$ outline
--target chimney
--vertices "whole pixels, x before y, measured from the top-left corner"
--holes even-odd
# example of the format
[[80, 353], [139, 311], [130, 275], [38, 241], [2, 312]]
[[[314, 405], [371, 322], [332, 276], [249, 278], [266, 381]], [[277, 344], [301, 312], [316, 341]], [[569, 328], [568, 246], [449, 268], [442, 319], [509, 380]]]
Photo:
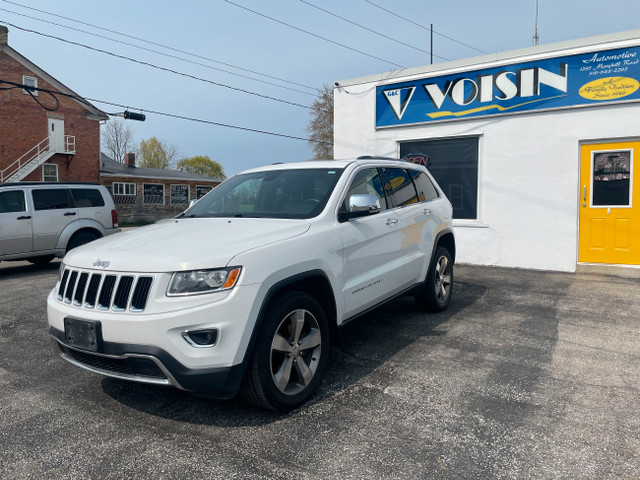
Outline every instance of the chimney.
[[8, 44], [8, 29], [6, 26], [0, 25], [0, 45], [7, 44]]
[[125, 156], [125, 163], [128, 167], [135, 168], [136, 164], [135, 163], [135, 153], [126, 153]]

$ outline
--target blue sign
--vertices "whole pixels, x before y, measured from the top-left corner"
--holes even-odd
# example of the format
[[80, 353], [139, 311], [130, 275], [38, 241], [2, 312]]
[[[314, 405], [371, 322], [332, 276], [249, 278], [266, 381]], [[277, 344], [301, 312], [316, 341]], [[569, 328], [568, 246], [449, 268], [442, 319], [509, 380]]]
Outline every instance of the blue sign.
[[575, 106], [598, 105], [614, 102], [640, 100], [640, 46], [622, 49], [610, 50], [526, 62], [421, 79], [376, 87], [376, 127], [385, 127], [513, 113], [518, 113]]

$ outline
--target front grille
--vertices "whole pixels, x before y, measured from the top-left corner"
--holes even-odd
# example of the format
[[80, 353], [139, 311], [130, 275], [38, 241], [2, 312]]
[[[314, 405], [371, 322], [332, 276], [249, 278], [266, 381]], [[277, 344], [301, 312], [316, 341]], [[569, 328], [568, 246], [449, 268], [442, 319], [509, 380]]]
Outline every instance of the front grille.
[[128, 310], [132, 312], [142, 312], [146, 307], [153, 282], [153, 277], [147, 276], [124, 275], [93, 273], [66, 268], [63, 273], [57, 293], [57, 300], [81, 308], [87, 309], [110, 310], [117, 312], [123, 312]]
[[63, 353], [77, 362], [92, 368], [112, 373], [117, 375], [128, 376], [146, 377], [156, 379], [166, 379], [167, 377], [157, 365], [151, 359], [133, 357], [127, 358], [112, 358], [73, 349], [61, 344], [58, 345]]

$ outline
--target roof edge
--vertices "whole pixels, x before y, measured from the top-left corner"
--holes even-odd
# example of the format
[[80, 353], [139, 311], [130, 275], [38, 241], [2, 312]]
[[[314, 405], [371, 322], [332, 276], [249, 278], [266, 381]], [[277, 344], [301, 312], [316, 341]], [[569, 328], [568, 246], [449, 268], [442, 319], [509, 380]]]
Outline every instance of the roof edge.
[[476, 66], [489, 63], [499, 63], [522, 57], [542, 57], [572, 49], [583, 49], [587, 51], [592, 47], [597, 45], [610, 44], [615, 49], [615, 44], [634, 43], [640, 44], [640, 29], [581, 38], [542, 45], [511, 50], [479, 56], [471, 57], [429, 65], [347, 79], [338, 81], [337, 87], [345, 87], [371, 83], [380, 83], [406, 77], [433, 74], [448, 70], [467, 70]]

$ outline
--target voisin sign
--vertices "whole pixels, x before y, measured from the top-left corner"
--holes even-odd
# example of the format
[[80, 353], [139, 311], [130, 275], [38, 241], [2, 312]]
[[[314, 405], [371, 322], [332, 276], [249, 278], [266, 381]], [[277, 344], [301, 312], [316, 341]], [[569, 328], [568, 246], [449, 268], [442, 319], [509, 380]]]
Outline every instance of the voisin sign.
[[378, 86], [376, 90], [376, 127], [386, 127], [514, 113], [578, 106], [599, 105], [615, 102], [640, 100], [640, 46], [623, 49], [602, 51], [540, 60], [409, 81], [395, 84]]

